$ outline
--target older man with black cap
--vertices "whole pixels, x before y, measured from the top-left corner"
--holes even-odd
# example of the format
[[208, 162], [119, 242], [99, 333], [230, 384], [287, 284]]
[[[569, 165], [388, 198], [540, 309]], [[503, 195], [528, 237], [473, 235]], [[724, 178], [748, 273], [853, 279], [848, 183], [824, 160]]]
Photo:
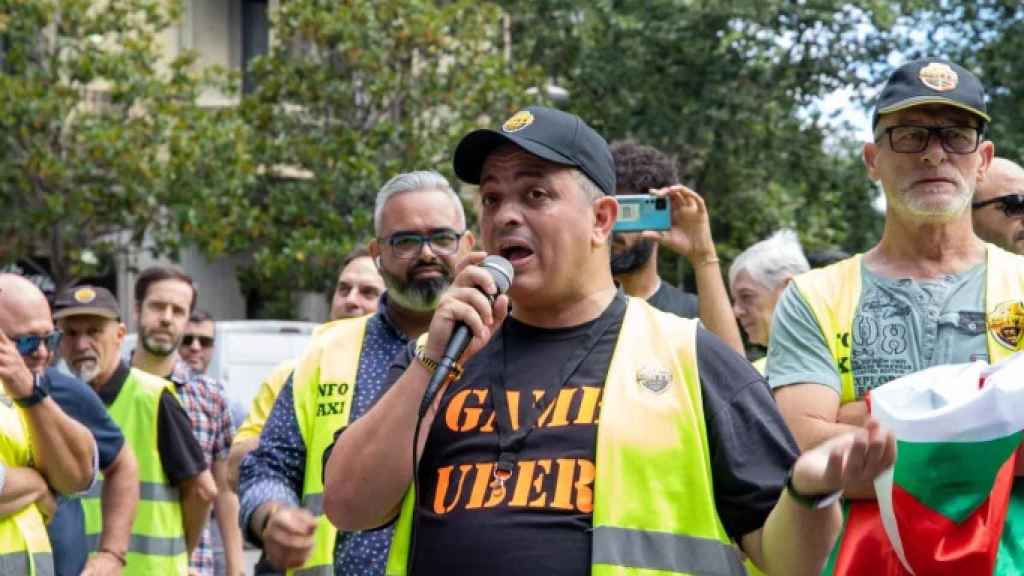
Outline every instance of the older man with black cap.
[[[80, 286], [63, 292], [56, 298], [54, 317], [64, 334], [60, 346], [61, 354], [74, 374], [90, 385], [100, 398], [134, 452], [138, 464], [139, 501], [127, 549], [113, 551], [122, 565], [125, 575], [188, 574], [188, 555], [195, 546], [205, 525], [211, 501], [200, 487], [214, 483], [188, 416], [180, 404], [172, 383], [129, 366], [121, 359], [120, 351], [127, 328], [121, 322], [118, 302], [107, 289], [96, 286]], [[94, 551], [101, 552], [99, 532], [110, 520], [103, 516], [98, 496], [103, 489], [102, 482], [83, 500], [85, 516], [85, 540]]]
[[[880, 94], [874, 113], [874, 141], [864, 144], [863, 157], [870, 178], [882, 186], [887, 202], [883, 235], [878, 244], [865, 253], [796, 277], [781, 297], [775, 313], [768, 350], [767, 374], [781, 411], [802, 450], [861, 428], [868, 417], [867, 392], [896, 378], [936, 365], [983, 359], [993, 363], [1021, 349], [1021, 332], [998, 329], [1006, 324], [1022, 325], [1019, 302], [1024, 295], [1024, 260], [980, 239], [972, 231], [971, 202], [977, 183], [985, 180], [993, 155], [993, 144], [983, 138], [988, 116], [982, 84], [972, 73], [952, 62], [933, 58], [909, 62], [894, 71]], [[847, 491], [847, 498], [874, 500], [874, 485], [867, 483]]]
[[[340, 435], [326, 466], [325, 511], [342, 529], [365, 529], [398, 517], [387, 574], [625, 574], [629, 573], [744, 574], [735, 542], [770, 574], [817, 574], [842, 523], [836, 494], [852, 482], [870, 480], [894, 458], [891, 435], [877, 426], [844, 436], [797, 459], [795, 446], [760, 377], [746, 361], [693, 321], [657, 311], [643, 301], [617, 293], [608, 264], [611, 229], [618, 214], [613, 163], [605, 140], [575, 115], [533, 106], [514, 114], [499, 130], [480, 130], [465, 136], [455, 152], [455, 171], [464, 181], [480, 185], [481, 228], [485, 249], [511, 261], [515, 275], [507, 295], [498, 295], [496, 282], [480, 265], [485, 253], [470, 256], [439, 305], [426, 336], [400, 356], [389, 377], [396, 382], [374, 407]], [[472, 329], [473, 340], [436, 398], [420, 411], [429, 378], [458, 322]]]

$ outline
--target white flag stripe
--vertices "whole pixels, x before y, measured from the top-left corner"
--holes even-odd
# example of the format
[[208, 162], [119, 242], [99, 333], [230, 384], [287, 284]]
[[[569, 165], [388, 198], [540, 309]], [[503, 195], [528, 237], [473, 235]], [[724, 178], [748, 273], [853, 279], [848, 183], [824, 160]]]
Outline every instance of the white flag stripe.
[[914, 373], [892, 381], [871, 391], [871, 414], [881, 423], [892, 430], [898, 440], [917, 442], [978, 442], [999, 439], [1024, 429], [1024, 358], [1019, 354], [993, 367], [998, 369], [986, 374], [985, 387], [979, 388], [978, 381], [988, 366], [983, 362], [938, 366]]
[[892, 497], [894, 470], [894, 465], [875, 478], [874, 483], [881, 521], [892, 546], [904, 568], [912, 574], [915, 574], [906, 558], [894, 512]]

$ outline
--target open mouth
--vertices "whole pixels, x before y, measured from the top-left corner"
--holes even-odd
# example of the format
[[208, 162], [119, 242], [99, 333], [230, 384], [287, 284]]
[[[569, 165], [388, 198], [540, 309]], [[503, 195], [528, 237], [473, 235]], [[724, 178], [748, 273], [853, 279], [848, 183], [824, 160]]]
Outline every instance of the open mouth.
[[526, 243], [517, 241], [510, 241], [502, 245], [498, 252], [501, 256], [507, 259], [514, 266], [523, 263], [535, 253]]

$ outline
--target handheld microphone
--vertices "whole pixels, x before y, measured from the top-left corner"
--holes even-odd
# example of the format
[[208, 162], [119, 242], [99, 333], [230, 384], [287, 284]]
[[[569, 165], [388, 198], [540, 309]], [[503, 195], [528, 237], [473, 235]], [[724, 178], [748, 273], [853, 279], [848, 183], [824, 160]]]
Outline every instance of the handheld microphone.
[[[465, 351], [474, 336], [468, 326], [459, 321], [455, 327], [435, 370], [428, 383], [419, 412], [420, 418], [424, 416], [441, 385], [447, 380], [452, 368]], [[480, 266], [492, 276], [497, 288], [497, 293], [493, 296], [487, 295], [492, 304], [497, 296], [506, 293], [510, 286], [514, 275], [513, 267], [507, 259], [496, 255], [490, 255], [485, 258]]]

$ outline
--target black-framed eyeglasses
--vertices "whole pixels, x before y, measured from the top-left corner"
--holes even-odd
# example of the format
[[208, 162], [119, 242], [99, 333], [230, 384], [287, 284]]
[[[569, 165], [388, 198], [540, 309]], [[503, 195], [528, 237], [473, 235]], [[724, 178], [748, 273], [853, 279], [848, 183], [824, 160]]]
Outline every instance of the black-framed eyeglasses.
[[382, 240], [390, 246], [397, 257], [405, 259], [410, 259], [418, 256], [424, 244], [428, 244], [434, 254], [444, 256], [451, 255], [457, 251], [460, 239], [465, 234], [449, 229], [441, 229], [433, 231], [426, 235], [412, 232], [397, 232]]
[[974, 153], [978, 148], [982, 137], [982, 130], [974, 126], [937, 126], [897, 125], [885, 128], [885, 133], [888, 137], [890, 146], [893, 151], [899, 153], [920, 153], [927, 149], [933, 136], [938, 138], [942, 147], [947, 153], [962, 154]]
[[185, 347], [191, 347], [195, 341], [198, 341], [202, 348], [211, 348], [214, 344], [215, 340], [213, 337], [202, 335], [185, 334], [182, 338], [182, 345]]
[[64, 334], [60, 330], [56, 330], [44, 335], [34, 335], [14, 336], [12, 339], [19, 354], [26, 357], [35, 353], [38, 349], [41, 343], [45, 343], [48, 350], [52, 352], [57, 349]]
[[1010, 217], [1024, 215], [1024, 194], [1010, 194], [998, 197], [982, 201], [972, 203], [972, 208], [979, 209], [992, 204], [999, 204], [999, 207], [1003, 212], [1005, 216]]

